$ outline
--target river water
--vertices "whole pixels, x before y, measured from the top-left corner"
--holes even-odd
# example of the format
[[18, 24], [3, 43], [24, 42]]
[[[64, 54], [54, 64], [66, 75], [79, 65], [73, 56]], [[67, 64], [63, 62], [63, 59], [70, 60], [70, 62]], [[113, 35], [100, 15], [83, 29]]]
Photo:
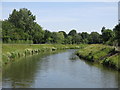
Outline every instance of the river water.
[[10, 64], [5, 66], [3, 69], [3, 88], [116, 88], [120, 85], [118, 85], [118, 81], [120, 80], [120, 75], [119, 77], [118, 72], [111, 69], [109, 69], [100, 65], [93, 65], [93, 63], [87, 62], [78, 58], [74, 53], [77, 50], [71, 49], [73, 50], [69, 50], [51, 53], [44, 53], [37, 55], [31, 56], [17, 60], [14, 62]]

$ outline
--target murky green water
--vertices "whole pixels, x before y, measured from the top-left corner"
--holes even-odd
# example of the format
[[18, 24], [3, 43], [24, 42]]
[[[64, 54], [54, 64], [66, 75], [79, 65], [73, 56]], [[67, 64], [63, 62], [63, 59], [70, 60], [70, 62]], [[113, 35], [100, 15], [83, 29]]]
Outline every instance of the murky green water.
[[114, 88], [118, 87], [118, 82], [120, 78], [120, 75], [118, 79], [118, 72], [110, 69], [108, 69], [99, 65], [92, 65], [92, 63], [89, 63], [79, 59], [78, 57], [73, 54], [76, 51], [74, 50], [68, 50], [66, 51], [57, 53], [46, 53], [28, 57], [20, 60], [18, 60], [11, 64], [6, 66], [3, 71], [3, 87], [6, 88]]

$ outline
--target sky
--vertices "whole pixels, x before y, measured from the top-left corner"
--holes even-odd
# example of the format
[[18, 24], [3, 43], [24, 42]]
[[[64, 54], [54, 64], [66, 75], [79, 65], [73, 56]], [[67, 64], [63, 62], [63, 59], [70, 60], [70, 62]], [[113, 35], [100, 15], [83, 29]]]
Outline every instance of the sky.
[[120, 0], [0, 0], [3, 2], [118, 2]]
[[2, 19], [7, 19], [12, 12], [14, 8], [18, 10], [21, 8], [25, 8], [29, 9], [32, 13], [34, 15], [36, 15], [36, 22], [39, 24], [45, 29], [52, 31], [59, 31], [63, 30], [67, 32], [67, 34], [70, 30], [74, 29], [78, 31], [76, 32], [87, 32], [89, 33], [93, 31], [101, 32], [101, 28], [104, 26], [107, 28], [113, 29], [114, 27], [118, 22], [118, 3], [116, 2], [2, 2]]

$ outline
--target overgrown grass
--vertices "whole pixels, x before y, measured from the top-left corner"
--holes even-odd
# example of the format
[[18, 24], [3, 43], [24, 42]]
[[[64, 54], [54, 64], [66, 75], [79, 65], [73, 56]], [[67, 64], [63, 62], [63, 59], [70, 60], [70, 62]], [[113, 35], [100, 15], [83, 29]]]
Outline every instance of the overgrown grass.
[[86, 46], [86, 44], [74, 45], [69, 45], [55, 44], [3, 44], [2, 47], [2, 60], [3, 64], [7, 64], [7, 63], [12, 61], [16, 59], [17, 58], [24, 57], [30, 55], [32, 55], [44, 52], [46, 51], [49, 52], [57, 50], [68, 49], [78, 49], [82, 48]]
[[89, 61], [96, 62], [106, 65], [110, 66], [117, 69], [120, 69], [119, 64], [120, 62], [119, 57], [120, 59], [120, 54], [119, 53], [115, 51], [114, 47], [105, 45], [97, 44], [94, 44], [90, 45], [82, 49], [81, 49], [75, 53], [79, 56], [79, 57], [85, 59]]
[[120, 54], [118, 53], [116, 54], [106, 58], [102, 61], [102, 64], [113, 67], [114, 68], [120, 70]]

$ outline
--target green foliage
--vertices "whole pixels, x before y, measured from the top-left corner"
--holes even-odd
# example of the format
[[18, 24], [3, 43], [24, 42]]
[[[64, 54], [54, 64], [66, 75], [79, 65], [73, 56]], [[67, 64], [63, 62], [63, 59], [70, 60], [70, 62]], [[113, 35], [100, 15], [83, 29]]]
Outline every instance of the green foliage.
[[[82, 32], [81, 35], [83, 39], [89, 39], [90, 35], [86, 32]], [[79, 34], [80, 34], [80, 33], [79, 32]]]
[[65, 31], [58, 31], [62, 33], [63, 33], [64, 37], [67, 38], [67, 35]]
[[104, 29], [103, 31], [102, 29], [102, 38], [104, 43], [108, 41], [112, 38], [114, 38], [114, 32], [112, 30], [108, 29]]
[[50, 43], [62, 44], [64, 43], [64, 36], [62, 32], [53, 32], [51, 36], [52, 40], [52, 42]]
[[114, 30], [115, 34], [115, 40], [117, 40], [118, 44], [119, 47], [120, 45], [120, 22], [119, 24], [115, 26]]
[[68, 34], [68, 36], [66, 42], [69, 42], [69, 44], [78, 44], [83, 43], [83, 39], [80, 33], [76, 33], [78, 32], [75, 30], [71, 30]]
[[44, 43], [51, 43], [52, 38], [51, 37], [51, 32], [47, 30], [45, 30], [44, 35]]
[[104, 27], [103, 26], [102, 31], [101, 29], [102, 35], [96, 32], [91, 32], [91, 34], [86, 33], [88, 32], [77, 33], [77, 31], [73, 29], [67, 35], [67, 33], [63, 31], [55, 32], [51, 32], [48, 30], [43, 30], [43, 29], [36, 21], [35, 23], [36, 18], [35, 15], [33, 15], [31, 11], [25, 8], [22, 8], [19, 10], [14, 9], [7, 20], [1, 21], [0, 22], [2, 22], [2, 37], [3, 43], [15, 43], [28, 44], [32, 43], [37, 44], [42, 44], [46, 43], [53, 44], [82, 44], [80, 43], [89, 44], [96, 44], [103, 43], [109, 45], [114, 45], [114, 43], [118, 44], [120, 46], [120, 28], [120, 24], [115, 27], [113, 31]]
[[120, 59], [119, 61], [120, 55], [120, 54], [115, 54], [115, 55], [105, 58], [102, 62], [102, 64], [110, 66], [116, 69], [120, 70], [120, 64], [119, 66], [120, 62]]
[[100, 39], [100, 34], [96, 32], [91, 32], [89, 40], [89, 43], [96, 44], [96, 43], [100, 43], [101, 37]]
[[72, 44], [78, 44], [82, 43], [82, 37], [79, 35], [77, 34], [73, 36], [72, 39]]
[[77, 34], [77, 31], [75, 30], [71, 30], [68, 34], [69, 36], [73, 36]]
[[75, 53], [78, 55], [78, 56], [89, 61], [97, 62], [103, 64], [103, 65], [107, 65], [113, 68], [119, 69], [120, 71], [119, 63], [120, 65], [120, 59], [119, 61], [120, 56], [119, 52], [116, 52], [114, 48], [112, 46], [108, 46], [99, 44], [94, 44], [90, 45], [82, 49], [81, 49]]
[[101, 31], [102, 33], [101, 37], [102, 39], [103, 44], [105, 44], [113, 46], [119, 46], [119, 40], [120, 42], [119, 37], [120, 35], [119, 30], [120, 28], [118, 24], [116, 27], [115, 25], [115, 28], [113, 30], [107, 29], [106, 30], [104, 26]]
[[32, 31], [34, 24], [34, 20], [36, 19], [34, 15], [32, 15], [31, 11], [25, 8], [20, 9], [18, 12], [15, 8], [12, 13], [12, 15], [11, 13], [8, 19], [8, 21], [14, 24], [16, 26], [14, 27], [20, 28], [26, 32], [30, 32], [29, 33]]
[[67, 44], [72, 44], [72, 36], [67, 36], [69, 37], [65, 38], [64, 43]]
[[33, 13], [29, 12], [31, 11], [25, 8], [20, 9], [18, 12], [15, 8], [12, 13], [12, 15], [11, 13], [8, 19], [8, 20], [3, 21], [2, 23], [3, 33], [2, 38], [3, 36], [2, 40], [3, 38], [3, 43], [33, 43], [31, 42], [38, 43], [42, 43], [42, 41], [41, 41], [43, 37], [44, 34], [43, 33], [42, 27], [35, 22], [35, 16], [31, 14]]

